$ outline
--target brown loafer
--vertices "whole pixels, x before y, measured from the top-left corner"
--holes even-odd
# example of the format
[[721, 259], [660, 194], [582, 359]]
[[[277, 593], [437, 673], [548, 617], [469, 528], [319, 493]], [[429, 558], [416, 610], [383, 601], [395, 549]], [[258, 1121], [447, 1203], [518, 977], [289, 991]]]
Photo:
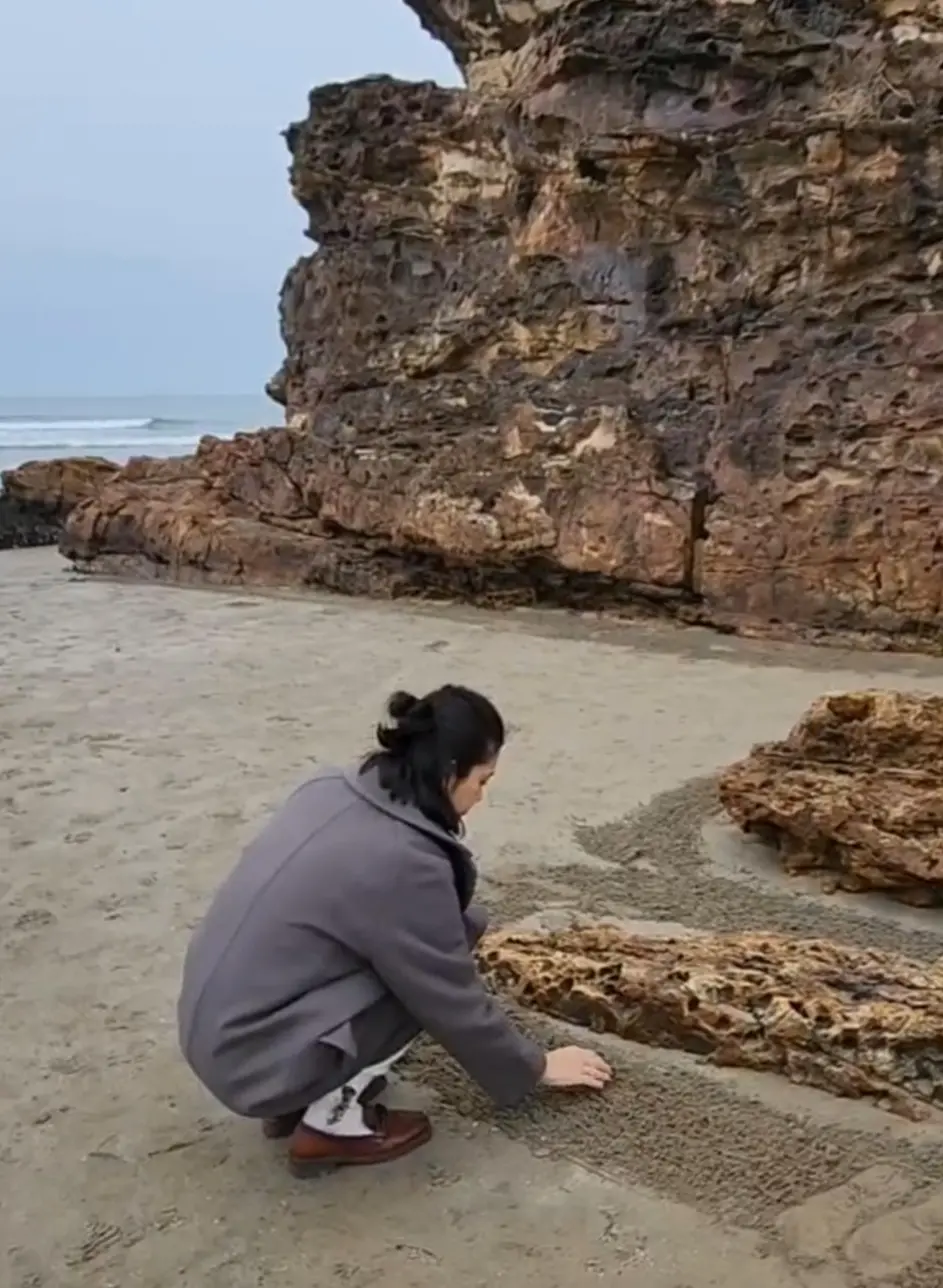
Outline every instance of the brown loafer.
[[297, 1127], [292, 1137], [289, 1153], [289, 1169], [296, 1178], [306, 1179], [339, 1166], [364, 1166], [390, 1162], [405, 1156], [428, 1142], [432, 1134], [432, 1126], [426, 1115], [412, 1111], [389, 1110], [379, 1104], [365, 1109], [365, 1119], [372, 1130], [369, 1135], [353, 1137], [329, 1135], [309, 1128], [303, 1124]]
[[[265, 1138], [271, 1140], [282, 1140], [291, 1137], [303, 1120], [305, 1110], [300, 1110], [295, 1112], [263, 1120], [262, 1131]], [[359, 1098], [362, 1104], [366, 1106], [387, 1090], [389, 1080], [379, 1075], [370, 1082]]]

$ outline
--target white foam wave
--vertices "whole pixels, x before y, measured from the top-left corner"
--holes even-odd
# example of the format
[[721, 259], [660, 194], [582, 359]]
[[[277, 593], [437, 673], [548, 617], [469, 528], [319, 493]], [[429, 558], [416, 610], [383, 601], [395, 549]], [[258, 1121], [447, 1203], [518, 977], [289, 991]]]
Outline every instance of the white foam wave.
[[31, 450], [47, 450], [64, 451], [80, 449], [83, 454], [92, 454], [117, 448], [148, 448], [148, 454], [160, 454], [158, 449], [170, 447], [184, 449], [197, 446], [199, 434], [183, 435], [173, 437], [157, 435], [130, 437], [122, 436], [103, 441], [79, 436], [29, 442], [22, 439], [6, 439], [0, 432], [0, 448], [15, 448], [22, 453], [28, 454]]
[[35, 433], [40, 434], [67, 431], [103, 431], [107, 432], [140, 429], [146, 429], [155, 423], [154, 418], [136, 418], [132, 419], [67, 419], [57, 420], [35, 419], [0, 419], [0, 441], [4, 441], [4, 435], [11, 434]]

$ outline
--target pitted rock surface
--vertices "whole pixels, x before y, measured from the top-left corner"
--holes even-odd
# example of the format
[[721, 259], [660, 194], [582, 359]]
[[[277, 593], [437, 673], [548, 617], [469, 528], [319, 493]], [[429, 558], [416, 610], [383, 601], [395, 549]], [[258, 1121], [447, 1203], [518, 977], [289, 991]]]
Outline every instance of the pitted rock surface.
[[800, 632], [937, 651], [943, 641], [938, 550], [943, 491], [943, 122], [943, 20], [929, 0], [858, 7], [828, 3], [616, 3], [612, 0], [407, 0], [427, 29], [450, 47], [467, 80], [462, 90], [376, 78], [314, 90], [307, 117], [288, 129], [292, 188], [319, 248], [289, 270], [280, 301], [286, 360], [269, 388], [286, 409], [288, 425], [232, 444], [206, 443], [173, 485], [159, 464], [118, 479], [71, 518], [62, 550], [82, 568], [218, 581], [321, 586], [358, 593], [654, 611], [751, 633]]
[[788, 871], [820, 870], [831, 887], [855, 891], [880, 890], [904, 902], [929, 905], [943, 903], [943, 701], [939, 697], [895, 692], [870, 691], [827, 695], [817, 700], [783, 741], [759, 745], [745, 759], [727, 768], [719, 779], [720, 800], [739, 826], [776, 846]]
[[655, 939], [604, 926], [549, 933], [499, 932], [485, 939], [478, 954], [487, 979], [518, 1002], [546, 1014], [637, 1042], [688, 1051], [720, 1064], [782, 1074], [794, 1081], [853, 1098], [870, 1097], [907, 1117], [922, 1118], [943, 1095], [943, 978], [937, 969], [892, 954], [843, 947], [827, 941], [758, 934]]

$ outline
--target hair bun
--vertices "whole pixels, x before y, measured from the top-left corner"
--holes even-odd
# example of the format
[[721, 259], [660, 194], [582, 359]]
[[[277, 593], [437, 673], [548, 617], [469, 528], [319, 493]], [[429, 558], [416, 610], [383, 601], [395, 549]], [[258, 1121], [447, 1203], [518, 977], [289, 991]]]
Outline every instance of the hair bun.
[[414, 740], [434, 732], [436, 723], [432, 705], [425, 699], [419, 699], [405, 691], [396, 691], [386, 703], [387, 723], [378, 725], [376, 732], [377, 742], [382, 749], [395, 754], [401, 752]]
[[406, 691], [396, 691], [389, 698], [386, 706], [387, 714], [392, 721], [399, 723], [406, 721], [419, 704], [419, 700], [413, 695]]

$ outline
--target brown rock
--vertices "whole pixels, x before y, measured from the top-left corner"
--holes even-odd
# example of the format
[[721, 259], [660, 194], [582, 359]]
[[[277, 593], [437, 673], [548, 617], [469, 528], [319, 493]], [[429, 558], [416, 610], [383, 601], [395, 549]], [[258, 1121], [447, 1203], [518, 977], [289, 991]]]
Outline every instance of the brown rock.
[[59, 539], [64, 520], [76, 505], [94, 495], [105, 479], [111, 477], [119, 467], [103, 458], [84, 458], [33, 461], [0, 473], [0, 549], [55, 544]]
[[411, 593], [614, 608], [639, 605], [747, 632], [797, 631], [936, 650], [943, 642], [938, 536], [943, 507], [943, 130], [942, 20], [927, 0], [858, 9], [832, 4], [620, 4], [598, 0], [407, 0], [427, 28], [451, 48], [469, 84], [462, 91], [378, 78], [315, 90], [307, 119], [288, 129], [292, 185], [319, 249], [290, 269], [280, 299], [286, 360], [270, 386], [295, 428], [198, 455], [177, 502], [163, 480], [116, 483], [108, 506], [72, 525], [64, 550], [85, 568], [140, 567], [179, 577], [324, 585], [369, 594]]
[[880, 890], [904, 902], [922, 904], [943, 903], [943, 697], [876, 691], [825, 696], [817, 700], [783, 741], [760, 745], [745, 759], [726, 769], [719, 780], [720, 800], [741, 828], [777, 845], [788, 872], [815, 869], [827, 874], [829, 885], [854, 891]]
[[698, 936], [663, 940], [633, 936], [607, 926], [556, 933], [500, 933], [487, 937], [479, 952], [485, 978], [520, 1003], [558, 1018], [647, 1045], [690, 1051], [718, 1064], [782, 1074], [791, 1080], [851, 1098], [875, 1097], [882, 1105], [911, 1118], [923, 1118], [943, 1096], [943, 1078], [937, 1057], [943, 1037], [943, 976], [939, 971], [891, 954], [843, 947], [829, 942], [759, 934]]

